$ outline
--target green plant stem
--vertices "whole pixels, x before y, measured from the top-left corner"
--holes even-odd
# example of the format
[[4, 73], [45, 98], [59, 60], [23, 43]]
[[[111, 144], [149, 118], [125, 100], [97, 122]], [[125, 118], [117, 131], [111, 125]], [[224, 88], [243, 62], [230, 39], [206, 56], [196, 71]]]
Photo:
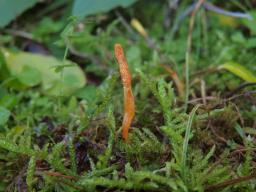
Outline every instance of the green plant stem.
[[187, 111], [189, 96], [189, 88], [190, 90], [189, 85], [189, 69], [190, 71], [189, 66], [189, 54], [190, 53], [186, 52], [186, 56], [185, 69], [185, 107], [184, 111], [186, 112]]
[[[68, 51], [69, 49], [67, 45], [66, 46], [64, 53], [62, 65], [61, 74], [60, 73], [61, 77], [61, 81], [60, 90], [58, 98], [58, 107], [60, 111], [61, 108], [61, 97], [63, 92], [64, 78], [64, 71], [65, 63], [68, 53]], [[67, 39], [66, 38], [65, 42], [69, 41]]]
[[198, 1], [194, 10], [192, 13], [189, 24], [189, 32], [187, 42], [186, 56], [185, 61], [185, 87], [186, 85], [185, 94], [185, 105], [184, 109], [186, 113], [187, 110], [189, 97], [189, 93], [190, 87], [189, 83], [190, 65], [190, 56], [192, 49], [192, 34], [194, 25], [195, 17], [196, 14], [201, 6], [204, 2], [204, 0], [198, 0]]

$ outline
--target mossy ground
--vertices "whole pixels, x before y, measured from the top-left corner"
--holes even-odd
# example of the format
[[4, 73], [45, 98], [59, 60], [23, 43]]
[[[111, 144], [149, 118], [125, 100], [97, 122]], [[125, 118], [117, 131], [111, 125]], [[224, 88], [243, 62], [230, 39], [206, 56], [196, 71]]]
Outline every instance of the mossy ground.
[[[50, 54], [62, 60], [66, 47], [68, 51], [66, 58], [78, 63], [86, 76], [88, 82], [83, 88], [68, 96], [48, 96], [39, 86], [18, 90], [6, 83], [12, 78], [4, 72], [4, 58], [0, 58], [1, 83], [0, 88], [0, 191], [141, 191], [255, 191], [255, 149], [256, 109], [255, 82], [250, 83], [225, 70], [217, 70], [218, 66], [230, 61], [239, 63], [255, 74], [255, 31], [243, 19], [229, 18], [200, 9], [195, 17], [195, 24], [193, 28], [191, 53], [189, 58], [190, 72], [190, 85], [188, 101], [177, 90], [177, 84], [163, 65], [173, 69], [182, 83], [185, 83], [185, 68], [189, 21], [190, 17], [179, 18], [191, 4], [184, 1], [168, 16], [167, 3], [163, 1], [142, 1], [126, 9], [118, 8], [108, 13], [98, 15], [76, 22], [66, 20], [72, 3], [56, 4], [56, 8], [47, 9], [46, 2], [27, 11], [5, 29], [1, 30], [0, 45], [10, 49]], [[118, 66], [114, 58], [114, 43], [119, 43], [123, 45], [133, 79], [133, 93], [135, 98], [136, 112], [129, 134], [129, 138], [125, 143], [121, 137], [121, 127], [123, 115], [123, 92], [118, 70]], [[142, 23], [148, 34], [146, 40], [128, 23], [134, 17]], [[220, 2], [214, 1], [213, 3], [227, 10], [241, 11], [240, 3]], [[255, 11], [255, 3], [247, 1], [246, 10]], [[72, 28], [72, 32], [68, 35], [62, 32]], [[35, 18], [30, 17], [39, 9]]]

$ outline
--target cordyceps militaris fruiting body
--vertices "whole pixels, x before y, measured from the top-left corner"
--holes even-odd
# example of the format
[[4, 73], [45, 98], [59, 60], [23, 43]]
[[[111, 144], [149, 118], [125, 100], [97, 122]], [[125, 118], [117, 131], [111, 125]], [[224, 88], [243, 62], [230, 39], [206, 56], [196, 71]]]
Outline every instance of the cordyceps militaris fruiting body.
[[131, 81], [132, 83], [132, 78], [128, 68], [127, 60], [126, 60], [122, 46], [119, 44], [115, 44], [115, 56], [119, 65], [119, 69], [123, 86], [124, 94], [124, 116], [122, 124], [122, 136], [124, 140], [127, 140], [128, 136], [128, 132], [131, 124], [134, 117], [135, 111], [134, 97], [132, 92]]

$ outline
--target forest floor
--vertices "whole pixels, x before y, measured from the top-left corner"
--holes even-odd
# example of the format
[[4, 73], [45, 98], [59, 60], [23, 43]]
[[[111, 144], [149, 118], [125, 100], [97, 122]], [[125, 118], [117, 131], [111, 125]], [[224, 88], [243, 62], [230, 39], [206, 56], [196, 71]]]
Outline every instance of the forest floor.
[[126, 8], [119, 7], [104, 13], [98, 13], [82, 19], [70, 17], [73, 4], [69, 1], [42, 1], [24, 12], [12, 22], [0, 30], [0, 191], [65, 191], [69, 192], [82, 191], [174, 191], [178, 192], [195, 191], [256, 191], [256, 95], [256, 1], [245, 1], [245, 5], [237, 1], [224, 2], [199, 0], [194, 3], [186, 1], [176, 1], [151, 1], [141, 0]]

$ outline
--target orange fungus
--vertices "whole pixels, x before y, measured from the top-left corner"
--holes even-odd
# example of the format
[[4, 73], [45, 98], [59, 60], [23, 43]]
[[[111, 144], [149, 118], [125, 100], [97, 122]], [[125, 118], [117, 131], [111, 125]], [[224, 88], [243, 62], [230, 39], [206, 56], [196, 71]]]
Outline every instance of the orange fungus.
[[124, 94], [124, 116], [122, 124], [122, 136], [124, 140], [127, 140], [128, 136], [128, 132], [131, 124], [134, 117], [135, 111], [134, 96], [133, 96], [131, 84], [132, 78], [128, 68], [127, 60], [126, 60], [122, 46], [119, 44], [115, 44], [115, 56], [117, 61], [119, 65], [119, 69], [123, 86]]

